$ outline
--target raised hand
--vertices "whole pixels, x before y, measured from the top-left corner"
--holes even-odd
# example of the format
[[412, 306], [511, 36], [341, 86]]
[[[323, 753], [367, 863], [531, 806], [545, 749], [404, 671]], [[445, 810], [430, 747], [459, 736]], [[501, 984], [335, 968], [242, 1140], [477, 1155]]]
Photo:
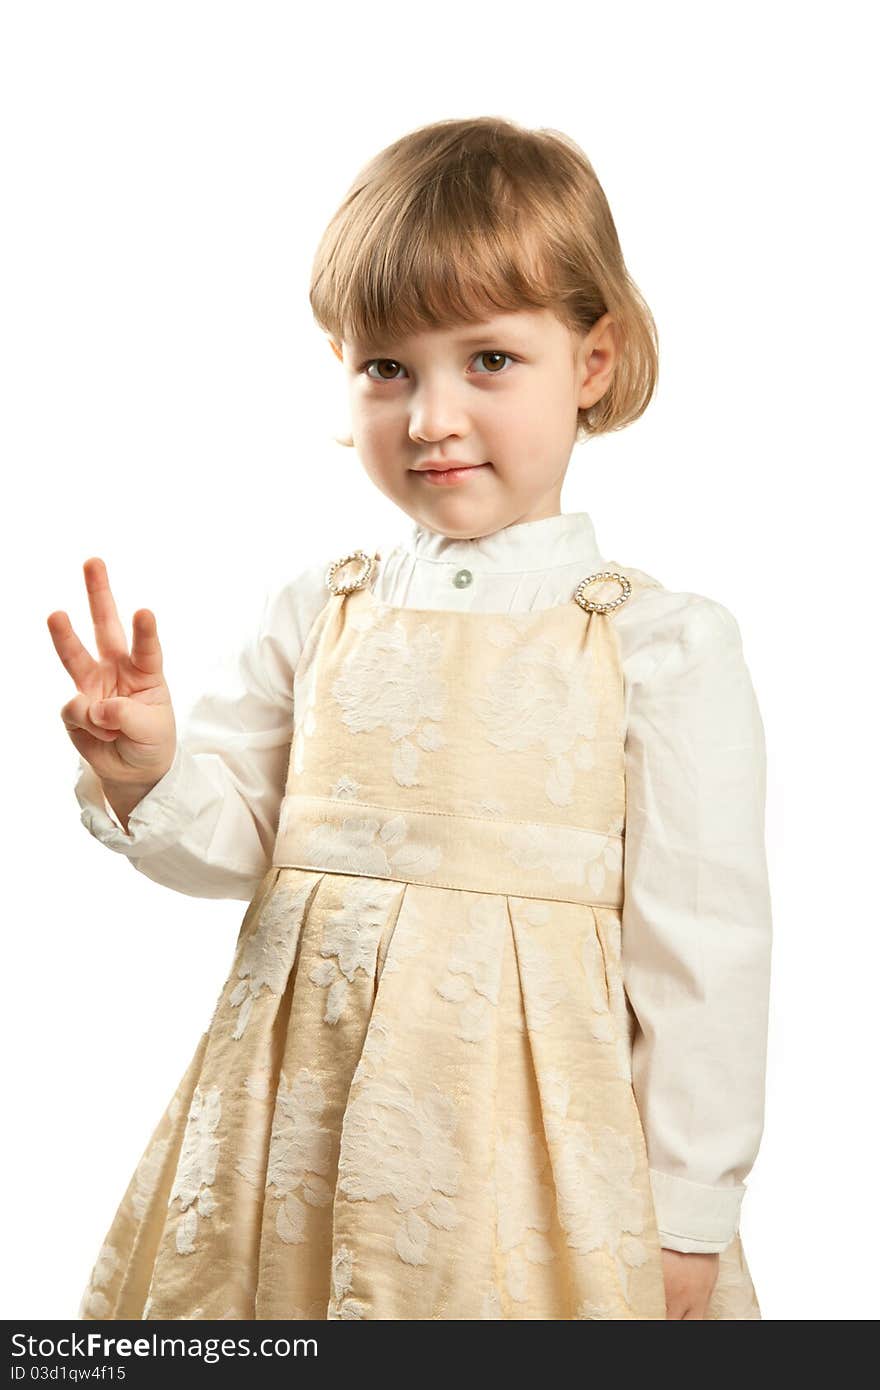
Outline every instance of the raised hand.
[[58, 656], [76, 685], [77, 693], [61, 708], [61, 716], [73, 744], [98, 775], [115, 809], [111, 788], [132, 806], [166, 774], [174, 759], [177, 737], [171, 697], [162, 672], [162, 656], [154, 613], [147, 609], [137, 609], [132, 620], [132, 642], [130, 652], [111, 591], [104, 561], [96, 556], [85, 561], [83, 567], [98, 654], [95, 660], [73, 631], [67, 612], [59, 609], [48, 616], [47, 623]]

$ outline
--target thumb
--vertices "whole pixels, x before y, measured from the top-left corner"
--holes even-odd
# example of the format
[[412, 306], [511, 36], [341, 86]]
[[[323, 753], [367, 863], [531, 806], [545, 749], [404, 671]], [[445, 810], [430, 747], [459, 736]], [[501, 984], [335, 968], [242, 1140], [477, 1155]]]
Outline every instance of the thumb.
[[118, 696], [106, 698], [91, 705], [88, 712], [90, 718], [94, 724], [109, 731], [117, 730], [136, 742], [150, 742], [155, 736], [155, 718], [151, 715], [150, 708], [128, 697]]

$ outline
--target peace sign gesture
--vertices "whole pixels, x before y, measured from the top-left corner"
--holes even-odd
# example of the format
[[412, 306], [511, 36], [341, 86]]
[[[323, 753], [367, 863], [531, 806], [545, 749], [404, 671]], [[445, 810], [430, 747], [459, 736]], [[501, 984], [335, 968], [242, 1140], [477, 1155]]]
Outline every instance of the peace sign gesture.
[[58, 657], [76, 684], [77, 692], [61, 709], [61, 716], [73, 744], [99, 777], [115, 809], [108, 790], [115, 789], [120, 799], [132, 806], [165, 775], [173, 761], [176, 748], [176, 727], [169, 690], [165, 682], [155, 616], [149, 609], [138, 609], [132, 619], [132, 642], [130, 652], [109, 585], [104, 561], [96, 556], [85, 561], [83, 567], [98, 654], [95, 660], [74, 632], [67, 613], [59, 609], [48, 616], [47, 623]]

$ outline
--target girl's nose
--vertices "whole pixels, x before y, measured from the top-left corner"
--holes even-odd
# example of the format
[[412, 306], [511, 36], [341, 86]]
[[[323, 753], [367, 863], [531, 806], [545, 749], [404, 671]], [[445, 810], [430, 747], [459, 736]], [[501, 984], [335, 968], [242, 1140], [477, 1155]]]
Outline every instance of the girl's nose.
[[429, 395], [423, 394], [418, 401], [414, 401], [411, 409], [409, 433], [412, 441], [419, 443], [437, 443], [449, 437], [463, 435], [469, 432], [469, 425], [465, 411], [450, 392], [435, 391]]

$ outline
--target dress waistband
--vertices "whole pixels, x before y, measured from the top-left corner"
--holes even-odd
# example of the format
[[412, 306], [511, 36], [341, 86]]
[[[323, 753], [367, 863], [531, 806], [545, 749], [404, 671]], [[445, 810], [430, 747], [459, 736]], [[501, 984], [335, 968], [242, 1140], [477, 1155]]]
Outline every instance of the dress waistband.
[[488, 814], [480, 817], [382, 806], [341, 798], [288, 794], [282, 800], [272, 865], [371, 877], [493, 894], [571, 902], [621, 909], [623, 902], [623, 836], [579, 827], [506, 820]]

